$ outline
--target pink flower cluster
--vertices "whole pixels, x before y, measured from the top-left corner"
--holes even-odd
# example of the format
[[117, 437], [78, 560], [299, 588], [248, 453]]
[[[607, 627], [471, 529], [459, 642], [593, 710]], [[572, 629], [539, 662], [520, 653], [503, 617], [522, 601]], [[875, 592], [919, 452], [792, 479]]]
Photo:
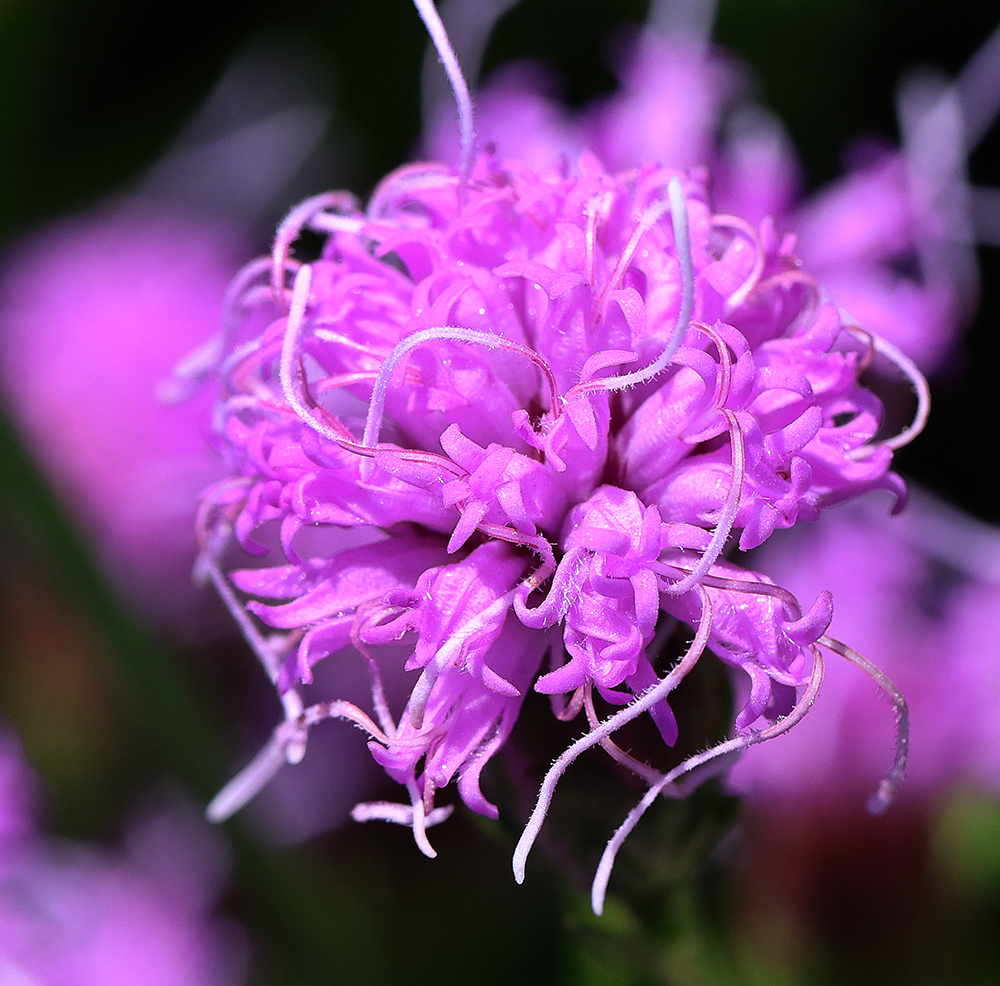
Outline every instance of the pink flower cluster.
[[213, 919], [215, 855], [189, 834], [179, 819], [162, 815], [133, 833], [130, 853], [109, 853], [81, 845], [60, 844], [36, 831], [31, 814], [31, 781], [16, 741], [5, 730], [0, 733], [0, 982], [17, 986], [43, 983], [64, 986], [127, 986], [139, 982], [153, 986], [234, 986], [243, 979], [234, 932]]
[[[599, 744], [646, 779], [655, 797], [689, 770], [788, 728], [811, 704], [823, 670], [818, 644], [847, 650], [824, 635], [831, 618], [830, 596], [822, 592], [808, 612], [771, 580], [721, 559], [731, 538], [752, 549], [774, 532], [870, 490], [904, 491], [890, 467], [895, 440], [880, 440], [881, 403], [860, 381], [861, 372], [892, 348], [842, 317], [769, 219], [757, 225], [713, 211], [703, 171], [648, 166], [612, 175], [587, 153], [540, 171], [490, 154], [479, 157], [467, 180], [444, 165], [414, 164], [387, 176], [364, 211], [345, 194], [321, 196], [295, 209], [278, 233], [272, 258], [244, 270], [214, 367], [222, 388], [213, 423], [232, 476], [208, 490], [201, 511], [202, 570], [230, 605], [283, 698], [287, 718], [268, 747], [217, 799], [209, 813], [222, 818], [250, 797], [281, 763], [302, 758], [309, 726], [329, 716], [350, 720], [368, 733], [373, 756], [408, 792], [409, 804], [360, 804], [354, 815], [412, 825], [419, 846], [433, 855], [424, 830], [451, 810], [435, 806], [436, 791], [454, 781], [469, 808], [496, 816], [480, 787], [481, 770], [507, 739], [528, 690], [550, 694], [560, 718], [586, 706], [593, 728], [551, 769], [515, 860], [518, 876], [560, 774], [582, 749]], [[648, 710], [668, 745], [678, 735], [668, 697], [707, 648], [745, 676], [748, 686], [731, 741], [663, 773], [628, 756], [610, 737], [622, 724]], [[341, 700], [304, 706], [301, 690], [321, 659], [366, 661], [372, 676], [372, 713]], [[695, 639], [673, 667], [656, 669], [655, 629], [670, 618], [691, 625]], [[306, 227], [324, 238], [318, 259], [295, 260], [289, 250]], [[413, 677], [405, 709], [392, 711], [384, 683], [406, 671]], [[901, 738], [896, 767], [881, 791], [884, 804], [900, 780], [906, 740]], [[598, 724], [593, 693], [621, 710]]]

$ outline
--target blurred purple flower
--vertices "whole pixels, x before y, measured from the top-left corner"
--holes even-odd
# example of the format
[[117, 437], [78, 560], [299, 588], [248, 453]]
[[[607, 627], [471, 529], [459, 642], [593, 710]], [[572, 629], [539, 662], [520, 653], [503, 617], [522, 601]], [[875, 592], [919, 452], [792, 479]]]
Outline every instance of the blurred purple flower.
[[110, 578], [140, 610], [182, 633], [189, 630], [197, 604], [188, 576], [196, 552], [190, 533], [192, 498], [219, 474], [219, 465], [204, 447], [202, 435], [207, 408], [204, 396], [180, 407], [163, 404], [156, 388], [176, 362], [217, 324], [233, 260], [239, 256], [238, 239], [223, 225], [183, 218], [160, 207], [133, 202], [61, 224], [18, 246], [7, 258], [0, 294], [0, 385], [12, 416], [58, 493], [65, 499], [93, 542]]
[[153, 986], [234, 986], [244, 980], [236, 931], [211, 917], [211, 909], [218, 891], [219, 855], [204, 832], [194, 832], [182, 818], [159, 814], [132, 832], [128, 853], [111, 853], [76, 844], [53, 842], [35, 830], [25, 790], [31, 783], [16, 741], [6, 730], [0, 736], [0, 816], [5, 820], [0, 836], [0, 981], [15, 986], [43, 983], [64, 986], [127, 986], [139, 982]]
[[[215, 630], [219, 615], [191, 585], [190, 573], [196, 551], [191, 531], [194, 502], [200, 490], [220, 476], [220, 468], [203, 443], [208, 395], [171, 407], [157, 391], [177, 362], [216, 328], [233, 268], [252, 254], [252, 230], [308, 159], [330, 119], [313, 57], [302, 45], [259, 41], [238, 54], [164, 156], [127, 193], [23, 238], [5, 253], [0, 271], [0, 394], [24, 442], [93, 545], [111, 582], [138, 610], [174, 635], [187, 639]], [[349, 152], [349, 139], [337, 145]]]
[[[544, 65], [528, 62], [500, 67], [484, 87], [478, 101], [478, 129], [481, 140], [496, 142], [504, 156], [517, 157], [539, 170], [563, 157], [574, 161], [584, 147], [594, 151], [608, 171], [623, 171], [655, 161], [674, 167], [708, 166], [715, 208], [757, 224], [769, 216], [779, 229], [797, 232], [796, 253], [848, 317], [902, 349], [926, 371], [940, 365], [975, 297], [975, 265], [969, 250], [968, 192], [964, 172], [968, 143], [958, 88], [925, 77], [903, 88], [900, 105], [905, 144], [900, 149], [870, 143], [855, 148], [847, 175], [809, 198], [802, 199], [799, 163], [779, 120], [746, 99], [746, 75], [731, 56], [688, 31], [663, 32], [651, 26], [624, 47], [618, 68], [620, 89], [575, 114], [553, 97], [556, 81]], [[431, 156], [455, 163], [454, 112], [442, 105], [425, 142]]]
[[23, 760], [20, 744], [8, 730], [0, 730], [0, 859], [6, 858], [7, 854], [31, 835], [34, 827], [34, 779]]
[[[911, 796], [923, 796], [964, 780], [1000, 793], [1000, 673], [1000, 533], [921, 494], [899, 520], [888, 525], [875, 507], [860, 505], [833, 512], [822, 525], [777, 536], [757, 554], [756, 561], [789, 588], [806, 595], [822, 587], [835, 593], [837, 632], [888, 674], [907, 696], [914, 745], [919, 754], [911, 759], [907, 786]], [[865, 786], [889, 739], [877, 698], [866, 679], [848, 665], [829, 665], [820, 702], [803, 726], [760, 751], [750, 750], [728, 774], [732, 785], [753, 803], [814, 806], [847, 801]]]

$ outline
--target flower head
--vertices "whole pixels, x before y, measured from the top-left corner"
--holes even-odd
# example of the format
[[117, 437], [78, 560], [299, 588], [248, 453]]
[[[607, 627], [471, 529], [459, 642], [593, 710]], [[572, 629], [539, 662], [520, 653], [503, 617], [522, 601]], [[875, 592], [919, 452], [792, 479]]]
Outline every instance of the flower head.
[[[693, 770], [785, 730], [810, 707], [823, 672], [819, 644], [854, 655], [825, 635], [832, 610], [826, 592], [805, 613], [791, 593], [721, 557], [732, 539], [746, 549], [834, 504], [874, 489], [905, 492], [890, 467], [895, 440], [880, 437], [881, 404], [861, 382], [862, 371], [895, 350], [844, 318], [769, 219], [756, 225], [713, 211], [705, 170], [651, 164], [611, 174], [589, 153], [539, 169], [489, 151], [455, 169], [431, 162], [408, 165], [385, 178], [364, 210], [346, 194], [319, 196], [294, 210], [278, 232], [272, 257], [240, 275], [236, 315], [218, 344], [215, 432], [233, 475], [206, 492], [201, 513], [202, 570], [226, 599], [283, 698], [286, 716], [270, 745], [209, 807], [217, 819], [238, 808], [284, 762], [302, 758], [310, 725], [329, 717], [347, 719], [367, 732], [374, 757], [408, 791], [409, 803], [359, 805], [354, 816], [406, 823], [429, 855], [426, 827], [446, 817], [436, 792], [453, 781], [470, 809], [496, 814], [478, 785], [484, 765], [506, 740], [529, 688], [551, 695], [560, 718], [593, 703], [594, 691], [619, 709], [571, 746], [549, 772], [514, 861], [518, 878], [560, 776], [582, 750], [599, 744], [647, 781], [652, 799]], [[670, 695], [708, 647], [748, 683], [730, 740], [663, 773], [623, 752], [611, 737], [621, 725], [648, 711], [668, 745], [678, 738]], [[315, 663], [325, 660], [366, 660], [372, 677], [372, 713], [346, 701], [302, 702]], [[670, 667], [656, 668], [655, 629], [669, 617], [691, 626], [695, 639]], [[618, 845], [649, 801], [644, 800], [609, 845], [595, 889], [596, 910]], [[291, 247], [306, 227], [324, 241], [317, 259], [295, 259]], [[391, 709], [385, 682], [405, 673], [413, 684], [402, 712]], [[897, 762], [876, 803], [886, 804], [902, 777], [906, 734], [901, 732]]]
[[[653, 167], [613, 176], [585, 156], [574, 174], [483, 156], [464, 192], [456, 173], [436, 165], [409, 166], [385, 179], [365, 212], [345, 199], [312, 201], [278, 237], [272, 288], [248, 286], [249, 323], [224, 342], [216, 428], [234, 473], [205, 497], [202, 534], [206, 571], [228, 592], [255, 596], [245, 609], [278, 635], [255, 634], [262, 657], [296, 717], [302, 709], [289, 699], [317, 662], [352, 644], [371, 664], [378, 724], [356, 708], [326, 708], [367, 728], [377, 760], [412, 792], [406, 821], [433, 811], [433, 792], [454, 779], [469, 806], [492, 814], [477, 785], [478, 772], [509, 731], [528, 687], [556, 695], [594, 687], [611, 702], [630, 702], [657, 681], [647, 650], [662, 610], [708, 632], [708, 645], [751, 679], [750, 696], [736, 723], [744, 731], [777, 717], [776, 690], [805, 687], [812, 672], [812, 646], [824, 633], [831, 613], [824, 598], [810, 617], [765, 579], [719, 560], [732, 533], [748, 548], [839, 501], [879, 487], [902, 495], [901, 483], [890, 471], [891, 443], [877, 441], [881, 406], [858, 378], [875, 354], [871, 337], [843, 320], [774, 229], [712, 214], [702, 176]], [[382, 700], [380, 650], [398, 640], [413, 648], [405, 666], [417, 678], [398, 723]], [[222, 572], [221, 549], [230, 534], [249, 555], [283, 554], [280, 566]], [[286, 245], [306, 223], [327, 237], [321, 256], [309, 264], [288, 259]], [[677, 735], [665, 694], [650, 709], [669, 743]], [[564, 664], [538, 674], [549, 651], [567, 655]]]

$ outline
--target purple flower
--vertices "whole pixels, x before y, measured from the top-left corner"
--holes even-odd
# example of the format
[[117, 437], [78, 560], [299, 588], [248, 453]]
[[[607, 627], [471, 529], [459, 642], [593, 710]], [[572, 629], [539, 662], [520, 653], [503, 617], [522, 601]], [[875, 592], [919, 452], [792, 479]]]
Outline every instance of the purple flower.
[[[810, 609], [765, 576], [722, 560], [730, 541], [746, 550], [842, 501], [882, 488], [902, 502], [904, 486], [890, 470], [893, 449], [918, 430], [927, 406], [922, 377], [893, 346], [842, 316], [769, 218], [756, 224], [713, 210], [706, 170], [647, 164], [612, 174], [589, 151], [536, 168], [492, 150], [473, 158], [468, 93], [427, 0], [417, 0], [455, 86], [463, 125], [460, 167], [417, 162], [385, 177], [365, 209], [344, 192], [318, 196], [295, 208], [279, 229], [271, 258], [247, 266], [232, 290], [233, 308], [212, 350], [219, 387], [213, 430], [232, 475], [206, 492], [200, 513], [201, 572], [218, 587], [281, 696], [286, 717], [263, 752], [212, 802], [209, 817], [224, 818], [254, 794], [283, 763], [301, 760], [312, 724], [339, 717], [366, 731], [374, 758], [408, 791], [408, 804], [359, 804], [353, 816], [408, 824], [423, 852], [434, 855], [425, 831], [451, 811], [435, 804], [438, 790], [453, 782], [471, 810], [497, 815], [479, 785], [483, 767], [508, 738], [528, 689], [547, 693], [562, 720], [586, 706], [591, 728], [550, 768], [513, 860], [518, 881], [561, 775], [581, 752], [597, 744], [647, 781], [648, 793], [609, 842], [593, 888], [598, 913], [616, 850], [653, 798], [682, 793], [681, 778], [788, 729], [812, 706], [823, 674], [822, 645], [864, 666], [893, 698], [900, 716], [895, 763], [871, 805], [881, 811], [901, 783], [907, 748], [905, 704], [890, 682], [826, 632], [832, 613], [829, 593], [821, 591]], [[732, 737], [664, 773], [617, 747], [614, 731], [647, 711], [668, 746], [678, 738], [670, 695], [709, 647], [745, 682]], [[881, 437], [881, 402], [860, 383], [863, 371], [888, 357], [909, 374], [920, 394], [917, 423], [898, 437]], [[372, 681], [371, 712], [342, 699], [305, 702], [318, 661], [366, 662]], [[672, 620], [690, 625], [695, 637], [684, 654], [661, 668], [657, 629]], [[305, 228], [322, 237], [317, 259], [296, 259], [292, 248]], [[408, 696], [396, 710], [389, 696], [406, 675]], [[619, 710], [598, 721], [593, 693]]]
[[5, 823], [0, 834], [0, 981], [6, 984], [57, 983], [61, 986], [124, 986], [137, 982], [158, 986], [221, 986], [243, 981], [233, 930], [212, 919], [218, 855], [179, 818], [162, 814], [132, 831], [128, 853], [108, 853], [80, 845], [58, 844], [35, 831], [25, 793], [30, 783], [17, 743], [8, 733], [0, 734], [0, 815]]
[[[249, 797], [282, 761], [301, 758], [309, 725], [329, 716], [349, 719], [368, 733], [375, 758], [410, 792], [410, 805], [359, 805], [355, 817], [381, 817], [411, 825], [426, 853], [425, 825], [443, 818], [434, 793], [453, 780], [470, 808], [495, 815], [479, 787], [480, 771], [508, 735], [527, 689], [588, 700], [592, 689], [623, 709], [608, 721], [618, 725], [648, 709], [668, 744], [677, 736], [668, 696], [707, 646], [747, 677], [749, 690], [736, 722], [736, 747], [770, 736], [796, 688], [812, 695], [821, 665], [815, 652], [831, 618], [828, 595], [804, 615], [795, 598], [763, 577], [720, 560], [731, 535], [746, 549], [834, 504], [875, 488], [904, 493], [890, 466], [893, 442], [878, 440], [881, 406], [858, 378], [882, 345], [844, 321], [774, 228], [713, 215], [703, 175], [652, 166], [616, 177], [585, 154], [572, 172], [557, 166], [537, 174], [521, 162], [480, 156], [467, 185], [444, 165], [411, 165], [385, 178], [364, 212], [346, 196], [322, 196], [295, 210], [276, 238], [271, 285], [259, 284], [262, 263], [243, 274], [245, 321], [221, 340], [215, 430], [233, 475], [207, 492], [201, 512], [202, 567], [230, 604], [283, 697], [287, 718], [267, 750], [216, 800], [211, 814], [222, 818]], [[318, 660], [366, 660], [373, 682], [373, 714], [340, 700], [304, 707], [299, 692]], [[698, 630], [692, 650], [661, 680], [648, 651], [662, 610]], [[308, 264], [290, 259], [289, 246], [306, 226], [325, 236], [321, 257]], [[415, 679], [401, 716], [389, 709], [383, 681], [406, 671]], [[628, 759], [599, 728], [582, 741]], [[261, 569], [234, 560], [233, 543], [249, 555], [280, 562]], [[652, 784], [670, 783], [663, 774], [635, 763]]]

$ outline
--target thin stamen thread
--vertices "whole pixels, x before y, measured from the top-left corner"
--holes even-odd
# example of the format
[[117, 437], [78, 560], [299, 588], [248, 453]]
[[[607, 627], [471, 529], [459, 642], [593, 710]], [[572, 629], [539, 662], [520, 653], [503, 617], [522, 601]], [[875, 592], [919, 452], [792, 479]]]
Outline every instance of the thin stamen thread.
[[867, 806], [869, 813], [877, 815], [883, 813], [890, 805], [904, 781], [909, 750], [910, 733], [908, 708], [905, 698], [893, 682], [877, 667], [857, 652], [837, 639], [825, 635], [819, 639], [819, 643], [855, 664], [871, 677], [893, 703], [896, 717], [896, 738], [894, 762], [891, 769], [881, 782], [876, 792], [870, 799]]
[[[641, 777], [649, 784], [655, 784], [662, 776], [661, 772], [630, 755], [606, 735], [600, 742], [601, 747], [615, 760]], [[586, 713], [587, 720], [591, 728], [596, 728], [600, 723], [593, 700], [593, 683], [588, 681], [577, 690], [581, 693], [581, 700]]]
[[875, 450], [883, 447], [895, 450], [910, 443], [923, 431], [929, 416], [931, 399], [929, 385], [926, 378], [913, 361], [891, 342], [867, 331], [865, 334], [871, 341], [873, 348], [895, 365], [912, 384], [917, 398], [917, 406], [913, 421], [897, 435], [887, 439], [870, 443], [848, 453], [848, 457], [852, 459], [861, 458]]
[[305, 226], [319, 213], [328, 208], [353, 209], [357, 207], [356, 200], [349, 193], [337, 192], [325, 192], [307, 199], [291, 210], [278, 227], [272, 249], [271, 264], [272, 292], [279, 310], [288, 311], [285, 296], [284, 276], [289, 264], [288, 254], [292, 244]]
[[279, 379], [285, 400], [301, 419], [320, 434], [339, 445], [344, 445], [344, 436], [316, 418], [312, 411], [299, 396], [295, 385], [299, 369], [298, 350], [311, 288], [312, 267], [304, 264], [296, 273], [282, 347], [279, 368]]
[[541, 369], [550, 391], [553, 417], [559, 417], [560, 403], [555, 379], [548, 365], [532, 350], [504, 337], [472, 329], [449, 326], [443, 326], [420, 330], [402, 339], [383, 362], [372, 392], [362, 442], [368, 449], [377, 446], [391, 376], [398, 365], [416, 348], [428, 342], [439, 340], [472, 343], [493, 350], [501, 349], [527, 358]]
[[724, 408], [720, 410], [726, 418], [730, 430], [732, 454], [732, 480], [718, 522], [709, 542], [700, 559], [691, 572], [667, 589], [668, 594], [679, 595], [687, 592], [706, 575], [721, 554], [730, 535], [737, 516], [742, 490], [745, 471], [745, 451], [743, 438], [735, 412]]
[[471, 173], [475, 141], [473, 104], [467, 84], [455, 53], [439, 15], [431, 0], [414, 0], [415, 6], [436, 49], [454, 94], [458, 111], [461, 147], [461, 166], [459, 192], [459, 203], [463, 205]]
[[304, 754], [308, 729], [324, 719], [337, 718], [348, 720], [380, 742], [388, 744], [389, 740], [367, 714], [345, 700], [316, 704], [288, 718], [277, 726], [268, 742], [246, 767], [224, 786], [207, 807], [206, 816], [213, 824], [225, 821], [257, 795], [285, 763], [298, 763]]
[[726, 214], [719, 214], [712, 217], [712, 227], [722, 227], [736, 230], [748, 240], [754, 250], [754, 262], [750, 272], [742, 285], [733, 292], [726, 300], [727, 311], [732, 311], [740, 306], [750, 295], [759, 282], [764, 268], [764, 252], [758, 234], [751, 225], [739, 217]]
[[805, 693], [788, 716], [761, 732], [733, 738], [689, 758], [658, 779], [649, 789], [608, 842], [594, 877], [591, 894], [592, 909], [597, 917], [602, 914], [608, 884], [617, 853], [642, 816], [660, 794], [682, 776], [712, 761], [766, 741], [790, 729], [810, 710], [815, 701], [822, 683], [824, 668], [823, 659], [819, 649], [813, 648], [814, 661], [809, 683]]
[[513, 855], [512, 865], [516, 882], [523, 883], [527, 857], [542, 826], [559, 780], [571, 764], [580, 755], [670, 694], [696, 663], [707, 646], [712, 626], [712, 604], [707, 592], [701, 589], [702, 612], [695, 638], [686, 653], [665, 677], [625, 708], [607, 718], [597, 727], [571, 745], [550, 768], [541, 784], [536, 805], [522, 833]]
[[672, 177], [668, 184], [668, 196], [677, 256], [680, 268], [682, 287], [681, 304], [675, 329], [669, 341], [655, 361], [642, 369], [620, 375], [589, 382], [573, 389], [580, 395], [594, 389], [616, 391], [643, 383], [653, 378], [666, 368], [681, 344], [690, 325], [694, 302], [694, 269], [686, 198], [678, 178]]

